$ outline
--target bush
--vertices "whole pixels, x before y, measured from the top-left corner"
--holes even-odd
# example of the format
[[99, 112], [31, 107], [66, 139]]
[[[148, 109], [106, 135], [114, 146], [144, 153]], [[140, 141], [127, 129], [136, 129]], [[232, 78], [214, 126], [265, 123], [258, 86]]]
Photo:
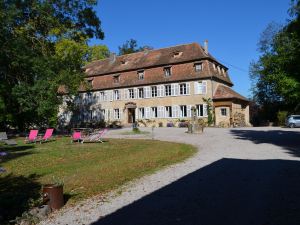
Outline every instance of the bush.
[[161, 122], [160, 121], [158, 125], [160, 126], [158, 127], [163, 127], [163, 123]]
[[168, 122], [167, 125], [167, 127], [174, 127], [174, 123], [172, 122]]
[[177, 125], [179, 126], [177, 127], [184, 128], [188, 127], [189, 123], [187, 122], [181, 122]]
[[285, 120], [288, 114], [288, 112], [286, 111], [279, 111], [277, 114], [277, 121], [279, 126], [284, 126], [285, 124]]

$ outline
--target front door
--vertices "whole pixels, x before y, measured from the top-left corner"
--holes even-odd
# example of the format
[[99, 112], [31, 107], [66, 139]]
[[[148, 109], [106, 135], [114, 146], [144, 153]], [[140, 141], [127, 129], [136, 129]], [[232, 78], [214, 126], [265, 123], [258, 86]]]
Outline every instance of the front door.
[[128, 108], [128, 123], [135, 123], [135, 108]]

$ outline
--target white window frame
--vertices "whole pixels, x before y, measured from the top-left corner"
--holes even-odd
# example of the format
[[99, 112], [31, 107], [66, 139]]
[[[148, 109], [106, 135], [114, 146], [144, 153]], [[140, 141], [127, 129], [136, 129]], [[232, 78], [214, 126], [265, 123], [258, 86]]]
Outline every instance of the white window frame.
[[187, 84], [185, 83], [180, 83], [179, 86], [179, 94], [182, 95], [187, 95]]
[[120, 110], [121, 109], [118, 108], [114, 109], [114, 118], [115, 120], [119, 120], [120, 118]]
[[144, 73], [145, 75], [144, 70], [139, 71], [137, 72], [138, 74], [138, 80], [144, 80]]
[[[221, 107], [220, 110], [220, 115], [223, 117], [227, 117], [228, 115], [228, 109], [225, 107]], [[223, 110], [225, 110], [225, 115], [223, 115]]]
[[165, 106], [164, 109], [165, 113], [163, 114], [165, 114], [165, 118], [172, 118], [173, 114], [172, 110], [172, 106]]
[[163, 71], [164, 69], [164, 76], [166, 77], [170, 77], [172, 74], [172, 67], [168, 66], [169, 67], [164, 67]]
[[144, 119], [145, 117], [145, 108], [143, 107], [139, 108], [138, 109], [138, 114], [139, 112], [138, 118], [140, 119]]
[[114, 90], [113, 93], [113, 99], [116, 100], [120, 100], [121, 99], [120, 95], [120, 91], [118, 90]]
[[196, 63], [194, 64], [195, 70], [195, 72], [199, 72], [203, 70], [203, 64], [201, 63]]
[[187, 111], [187, 105], [180, 105], [179, 108], [179, 116], [180, 118], [184, 118], [188, 116], [188, 111], [187, 113], [188, 109]]
[[164, 95], [167, 96], [171, 96], [172, 94], [172, 85], [165, 85], [164, 88], [165, 86], [164, 90], [165, 88], [164, 92]]
[[134, 99], [134, 89], [128, 89], [128, 98], [130, 99]]
[[158, 97], [158, 90], [157, 86], [151, 86], [151, 97], [153, 98]]
[[151, 107], [151, 116], [150, 114], [151, 118], [158, 118], [158, 107]]
[[144, 88], [138, 88], [138, 98], [141, 99], [145, 97], [145, 95]]

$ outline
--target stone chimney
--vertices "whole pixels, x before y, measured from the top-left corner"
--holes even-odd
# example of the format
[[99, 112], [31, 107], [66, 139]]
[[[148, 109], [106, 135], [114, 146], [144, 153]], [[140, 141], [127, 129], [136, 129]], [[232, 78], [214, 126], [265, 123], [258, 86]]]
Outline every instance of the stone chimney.
[[208, 53], [208, 40], [205, 40], [204, 43], [204, 50], [207, 55]]
[[111, 64], [112, 63], [115, 62], [116, 58], [116, 53], [110, 53], [110, 58], [109, 56], [110, 59]]

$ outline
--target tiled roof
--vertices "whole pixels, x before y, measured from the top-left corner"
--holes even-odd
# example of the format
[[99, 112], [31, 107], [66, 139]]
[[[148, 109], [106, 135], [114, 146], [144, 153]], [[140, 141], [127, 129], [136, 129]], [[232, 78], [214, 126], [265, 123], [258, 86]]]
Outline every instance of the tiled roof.
[[218, 85], [218, 86], [213, 97], [213, 100], [233, 99], [237, 99], [245, 101], [249, 101], [248, 99], [241, 95], [236, 92], [229, 87], [222, 85]]
[[[188, 61], [194, 61], [206, 58], [209, 58], [216, 61], [211, 55], [206, 53], [202, 47], [197, 43], [190, 43], [192, 44], [187, 44], [153, 50], [148, 50], [140, 52], [118, 56], [111, 57], [107, 59], [95, 61], [89, 64], [84, 68], [87, 76], [91, 76], [105, 74], [116, 73], [124, 71], [143, 69], [150, 67], [160, 66], [164, 65], [180, 63]], [[178, 57], [174, 57], [175, 52], [179, 54]]]

